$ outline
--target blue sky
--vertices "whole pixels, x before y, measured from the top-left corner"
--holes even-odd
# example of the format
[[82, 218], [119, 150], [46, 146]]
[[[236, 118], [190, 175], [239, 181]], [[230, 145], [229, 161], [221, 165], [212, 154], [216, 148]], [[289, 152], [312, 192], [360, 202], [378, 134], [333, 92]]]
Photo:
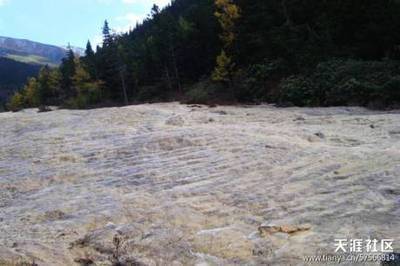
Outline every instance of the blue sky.
[[111, 28], [118, 32], [125, 31], [134, 26], [138, 20], [142, 20], [150, 11], [151, 6], [155, 3], [162, 7], [171, 1], [168, 0], [0, 0], [0, 36], [22, 38], [49, 44], [64, 46], [70, 43], [74, 46], [78, 46], [84, 48], [88, 39], [97, 44], [101, 39], [101, 29], [105, 18], [109, 21]]

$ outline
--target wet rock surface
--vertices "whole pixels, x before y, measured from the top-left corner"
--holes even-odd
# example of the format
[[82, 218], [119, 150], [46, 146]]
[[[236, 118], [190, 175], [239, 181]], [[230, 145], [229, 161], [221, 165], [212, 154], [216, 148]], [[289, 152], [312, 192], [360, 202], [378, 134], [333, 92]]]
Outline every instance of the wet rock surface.
[[394, 246], [398, 253], [400, 242], [400, 141], [399, 135], [400, 115], [396, 112], [379, 112], [356, 108], [275, 108], [270, 106], [198, 108], [171, 103], [80, 111], [57, 110], [47, 113], [38, 113], [34, 110], [0, 114], [0, 265], [14, 265], [18, 263], [35, 263], [39, 265], [207, 265], [304, 265], [304, 255], [334, 254], [334, 240], [338, 238], [352, 239], [357, 238], [395, 239]]

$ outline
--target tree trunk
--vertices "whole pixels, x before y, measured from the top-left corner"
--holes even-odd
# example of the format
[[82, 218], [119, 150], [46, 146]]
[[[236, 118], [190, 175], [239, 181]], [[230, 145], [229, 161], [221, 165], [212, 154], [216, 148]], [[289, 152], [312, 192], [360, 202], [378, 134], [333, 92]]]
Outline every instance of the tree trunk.
[[175, 49], [175, 47], [173, 43], [173, 39], [171, 35], [169, 35], [169, 49], [172, 59], [172, 63], [171, 61], [173, 67], [176, 84], [177, 88], [180, 94], [182, 92], [182, 88], [181, 85], [179, 72], [177, 64]]
[[177, 65], [175, 53], [173, 51], [173, 64], [175, 73], [175, 77], [177, 84], [177, 88], [180, 94], [181, 92], [182, 94], [182, 88], [180, 78], [179, 71]]
[[168, 66], [165, 66], [165, 73], [167, 81], [167, 86], [170, 91], [172, 90], [172, 84], [170, 75], [169, 71]]
[[286, 24], [290, 27], [292, 26], [292, 21], [291, 21], [289, 13], [287, 8], [286, 1], [287, 0], [282, 0], [281, 3], [284, 16], [286, 20]]
[[129, 102], [128, 98], [126, 85], [124, 76], [124, 72], [123, 69], [120, 69], [120, 76], [121, 80], [122, 88], [124, 99], [124, 104], [127, 105], [129, 104]]

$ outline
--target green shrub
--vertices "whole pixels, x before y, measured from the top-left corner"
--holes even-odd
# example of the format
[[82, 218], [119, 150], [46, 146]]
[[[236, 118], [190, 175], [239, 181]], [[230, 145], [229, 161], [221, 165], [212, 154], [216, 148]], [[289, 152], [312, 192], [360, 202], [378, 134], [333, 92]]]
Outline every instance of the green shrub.
[[67, 108], [76, 109], [84, 109], [92, 107], [99, 103], [99, 96], [94, 92], [95, 93], [81, 94], [77, 95], [77, 96], [66, 101], [63, 107]]
[[324, 104], [329, 106], [348, 105], [357, 105], [366, 106], [372, 99], [372, 95], [380, 88], [378, 86], [366, 81], [362, 82], [354, 78], [350, 78], [352, 79], [347, 80], [342, 84], [338, 84], [326, 92]]
[[218, 100], [221, 100], [221, 95], [224, 89], [221, 83], [215, 82], [208, 79], [205, 79], [191, 86], [186, 90], [184, 98], [184, 102], [188, 104], [208, 104], [212, 102], [218, 102]]
[[277, 100], [277, 85], [282, 78], [288, 75], [290, 68], [287, 63], [287, 62], [282, 59], [275, 60], [265, 61], [261, 64], [250, 65], [246, 70], [237, 72], [234, 81], [235, 98], [241, 102], [254, 102], [267, 101], [272, 102]]
[[140, 87], [138, 91], [136, 96], [136, 100], [140, 102], [159, 102], [164, 101], [168, 99], [168, 91], [164, 85], [162, 84], [164, 83], [157, 83], [159, 84], [148, 86], [144, 86]]
[[297, 75], [299, 76], [292, 76], [282, 81], [280, 85], [281, 95], [279, 102], [282, 104], [292, 104], [298, 106], [307, 106], [320, 105], [321, 99], [319, 99], [317, 92], [318, 90], [316, 84], [311, 79], [304, 76]]
[[395, 76], [384, 84], [381, 92], [378, 92], [379, 97], [381, 97], [389, 104], [400, 104], [400, 75], [396, 76]]
[[209, 95], [207, 91], [201, 88], [197, 88], [194, 88], [187, 92], [185, 96], [186, 102], [189, 104], [206, 104], [209, 100]]
[[398, 75], [400, 72], [400, 63], [393, 61], [374, 61], [340, 60], [331, 60], [318, 65], [312, 73], [308, 75], [298, 75], [290, 77], [282, 81], [280, 85], [280, 102], [288, 102], [300, 106], [338, 106], [343, 105], [376, 106], [383, 107], [400, 103], [400, 78]]
[[84, 109], [89, 108], [95, 106], [99, 103], [101, 102], [102, 83], [100, 82], [83, 82], [85, 83], [81, 83], [79, 88], [77, 88], [77, 92], [78, 92], [77, 96], [69, 99], [64, 103], [63, 107], [67, 108], [76, 109]]

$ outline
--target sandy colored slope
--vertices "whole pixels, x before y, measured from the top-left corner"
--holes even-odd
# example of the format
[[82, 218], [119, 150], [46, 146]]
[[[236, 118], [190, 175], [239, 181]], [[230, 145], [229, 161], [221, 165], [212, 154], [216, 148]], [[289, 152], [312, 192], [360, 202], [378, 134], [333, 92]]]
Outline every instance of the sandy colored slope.
[[[40, 114], [30, 110], [19, 113], [0, 113], [0, 264], [36, 261], [40, 265], [72, 265], [92, 261], [99, 265], [110, 265], [115, 256], [121, 261], [133, 261], [147, 265], [302, 265], [304, 255], [334, 254], [334, 238], [395, 238], [395, 249], [400, 249], [400, 114], [393, 112], [374, 112], [359, 108], [302, 109], [298, 108], [278, 109], [270, 106], [202, 108], [171, 103], [81, 111], [61, 110]], [[261, 225], [285, 226], [290, 229], [270, 233], [260, 230]], [[114, 237], [121, 242], [118, 251], [113, 243]]]

